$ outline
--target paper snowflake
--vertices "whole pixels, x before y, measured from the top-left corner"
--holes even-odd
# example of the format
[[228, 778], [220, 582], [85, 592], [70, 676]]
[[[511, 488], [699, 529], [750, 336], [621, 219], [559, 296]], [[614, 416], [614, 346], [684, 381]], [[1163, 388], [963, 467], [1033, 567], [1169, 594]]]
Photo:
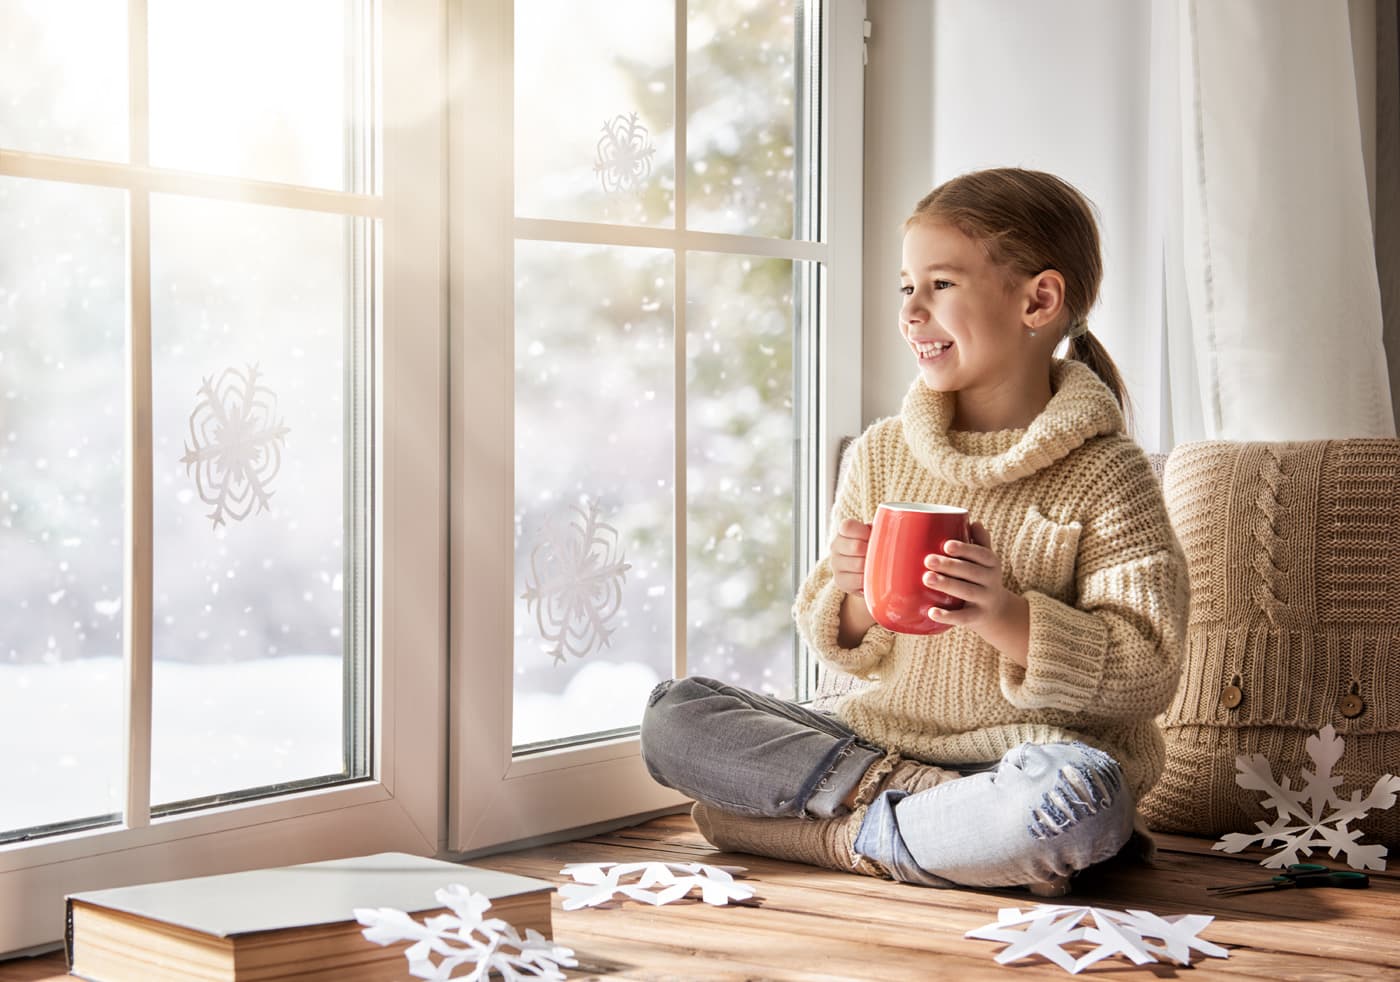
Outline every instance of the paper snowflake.
[[1278, 852], [1262, 861], [1265, 867], [1283, 867], [1297, 862], [1317, 849], [1325, 848], [1332, 859], [1345, 852], [1347, 864], [1356, 869], [1385, 870], [1386, 846], [1358, 843], [1362, 831], [1348, 828], [1349, 823], [1364, 818], [1369, 811], [1392, 808], [1400, 791], [1400, 778], [1387, 774], [1380, 776], [1368, 795], [1362, 799], [1359, 788], [1347, 799], [1341, 798], [1336, 789], [1342, 778], [1332, 776], [1332, 768], [1343, 755], [1344, 741], [1329, 724], [1316, 735], [1308, 738], [1305, 747], [1316, 767], [1315, 771], [1303, 770], [1302, 786], [1295, 790], [1289, 777], [1281, 777], [1281, 784], [1273, 779], [1271, 764], [1264, 755], [1241, 755], [1236, 758], [1237, 782], [1242, 788], [1266, 792], [1263, 807], [1278, 812], [1274, 822], [1256, 821], [1257, 834], [1229, 833], [1211, 848], [1236, 853], [1252, 845], [1281, 844]]
[[[653, 905], [667, 904], [686, 896], [693, 888], [699, 888], [704, 902], [718, 907], [734, 901], [746, 901], [754, 896], [754, 888], [734, 882], [734, 874], [744, 872], [744, 867], [720, 867], [697, 863], [644, 862], [621, 864], [609, 863], [569, 864], [560, 873], [571, 876], [576, 882], [562, 885], [559, 889], [565, 911], [603, 904], [619, 895]], [[623, 878], [634, 878], [624, 883]]]
[[539, 532], [530, 556], [530, 572], [522, 598], [535, 616], [541, 637], [555, 646], [549, 653], [557, 664], [563, 662], [567, 653], [579, 658], [610, 643], [612, 628], [608, 625], [620, 609], [627, 570], [631, 568], [619, 547], [617, 530], [600, 520], [597, 503], [588, 502], [587, 510], [573, 505], [577, 518], [566, 523], [559, 520], [546, 521]]
[[1211, 957], [1228, 958], [1228, 950], [1198, 937], [1214, 918], [1206, 915], [1177, 915], [1164, 918], [1148, 911], [1122, 911], [1082, 906], [1038, 905], [1024, 912], [1017, 908], [999, 909], [997, 922], [966, 933], [964, 937], [1001, 942], [1008, 945], [994, 957], [999, 965], [1039, 955], [1075, 975], [1090, 965], [1113, 956], [1122, 956], [1139, 965], [1168, 961], [1189, 966], [1192, 950]]
[[280, 468], [282, 443], [289, 430], [277, 416], [277, 397], [272, 390], [259, 383], [259, 368], [252, 364], [245, 374], [233, 368], [226, 369], [216, 380], [205, 377], [198, 391], [199, 399], [189, 420], [190, 440], [180, 461], [194, 477], [199, 498], [215, 507], [208, 515], [216, 529], [229, 517], [240, 521], [251, 514], [255, 505], [259, 512], [267, 509], [272, 495], [270, 484]]
[[598, 143], [594, 170], [599, 176], [604, 191], [609, 192], [634, 190], [651, 172], [651, 159], [657, 151], [649, 140], [648, 130], [641, 124], [637, 112], [626, 116], [619, 115], [603, 124], [601, 136]]
[[[508, 982], [536, 978], [562, 982], [566, 979], [560, 967], [576, 967], [572, 949], [552, 943], [537, 931], [528, 928], [523, 940], [516, 929], [502, 920], [482, 916], [491, 905], [489, 899], [459, 884], [435, 891], [436, 900], [454, 913], [429, 917], [421, 924], [402, 911], [391, 908], [358, 908], [353, 911], [366, 939], [382, 946], [405, 941], [413, 942], [405, 952], [411, 977], [439, 982], [457, 978], [475, 982], [484, 982], [495, 972]], [[466, 975], [454, 976], [454, 970], [469, 963], [474, 968]]]

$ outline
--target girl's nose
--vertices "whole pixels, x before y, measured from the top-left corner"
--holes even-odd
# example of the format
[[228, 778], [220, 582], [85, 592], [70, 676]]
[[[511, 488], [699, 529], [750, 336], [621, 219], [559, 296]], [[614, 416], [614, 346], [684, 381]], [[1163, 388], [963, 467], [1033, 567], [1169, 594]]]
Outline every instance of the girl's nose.
[[901, 307], [899, 316], [901, 325], [921, 324], [927, 320], [927, 313], [922, 306], [912, 297], [908, 297]]

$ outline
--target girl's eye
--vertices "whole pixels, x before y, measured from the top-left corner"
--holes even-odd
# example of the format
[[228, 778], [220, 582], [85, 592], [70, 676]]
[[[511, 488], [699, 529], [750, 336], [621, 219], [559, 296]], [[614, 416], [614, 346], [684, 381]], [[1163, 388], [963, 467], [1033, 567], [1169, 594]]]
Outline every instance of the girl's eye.
[[900, 286], [899, 291], [902, 295], [909, 296], [913, 294], [913, 286], [906, 284]]
[[941, 290], [949, 288], [954, 285], [949, 281], [940, 279], [934, 281], [934, 286], [935, 290]]

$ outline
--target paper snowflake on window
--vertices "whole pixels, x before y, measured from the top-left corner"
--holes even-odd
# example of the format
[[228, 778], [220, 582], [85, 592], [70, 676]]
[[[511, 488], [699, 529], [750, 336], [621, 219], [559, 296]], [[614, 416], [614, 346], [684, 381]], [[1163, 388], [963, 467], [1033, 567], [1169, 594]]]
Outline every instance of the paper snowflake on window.
[[180, 461], [194, 475], [199, 498], [215, 507], [208, 515], [216, 529], [229, 517], [241, 521], [256, 507], [259, 512], [267, 509], [273, 492], [269, 488], [280, 467], [282, 443], [289, 430], [277, 416], [277, 397], [268, 387], [259, 384], [259, 369], [252, 364], [245, 374], [234, 368], [226, 369], [217, 379], [205, 378], [198, 391], [199, 399], [189, 420], [190, 440]]
[[1198, 936], [1215, 918], [1205, 915], [1179, 915], [1164, 917], [1143, 910], [1121, 911], [1081, 906], [1039, 905], [1023, 912], [1018, 908], [1002, 908], [995, 923], [967, 932], [964, 937], [1001, 942], [1008, 945], [994, 957], [999, 965], [1037, 956], [1046, 958], [1072, 974], [1108, 957], [1121, 956], [1139, 965], [1168, 961], [1189, 966], [1192, 950], [1211, 957], [1227, 958], [1229, 951]]
[[657, 150], [649, 141], [648, 129], [639, 122], [638, 114], [634, 112], [627, 116], [619, 115], [603, 124], [602, 135], [598, 143], [594, 170], [598, 174], [604, 190], [608, 192], [629, 191], [638, 187], [651, 172], [651, 159]]
[[705, 903], [718, 906], [750, 900], [755, 893], [752, 887], [734, 882], [734, 874], [744, 872], [744, 867], [712, 866], [695, 862], [677, 863], [652, 861], [622, 864], [614, 863], [572, 864], [562, 868], [561, 873], [571, 876], [576, 882], [562, 885], [559, 889], [565, 911], [606, 903], [618, 895], [653, 905], [667, 904], [686, 896], [697, 887]]
[[[421, 923], [404, 912], [391, 908], [356, 908], [354, 914], [367, 940], [382, 945], [406, 941], [414, 942], [405, 952], [411, 977], [439, 982], [457, 978], [473, 982], [485, 982], [494, 971], [508, 982], [533, 978], [563, 982], [566, 978], [560, 967], [576, 967], [572, 949], [554, 944], [537, 931], [528, 928], [523, 940], [514, 927], [499, 919], [482, 917], [491, 904], [488, 898], [459, 884], [435, 891], [436, 900], [454, 913], [430, 917]], [[467, 975], [454, 976], [454, 970], [468, 963], [474, 967]]]
[[578, 518], [566, 523], [557, 519], [544, 522], [530, 556], [530, 571], [522, 598], [535, 616], [541, 637], [555, 646], [549, 652], [556, 664], [564, 662], [567, 653], [579, 657], [609, 645], [612, 632], [609, 623], [620, 610], [627, 569], [616, 529], [600, 520], [597, 504], [589, 501], [586, 509], [572, 506]]
[[1289, 777], [1274, 781], [1271, 764], [1264, 755], [1241, 755], [1236, 758], [1237, 782], [1242, 788], [1266, 792], [1263, 807], [1278, 812], [1274, 822], [1256, 821], [1259, 833], [1228, 833], [1211, 848], [1236, 853], [1252, 845], [1282, 844], [1278, 852], [1261, 863], [1267, 867], [1285, 867], [1323, 847], [1333, 859], [1344, 851], [1348, 865], [1356, 869], [1385, 870], [1386, 846], [1358, 843], [1362, 831], [1348, 828], [1349, 823], [1364, 818], [1369, 811], [1392, 808], [1400, 791], [1400, 778], [1387, 774], [1380, 776], [1364, 799], [1357, 788], [1348, 800], [1340, 797], [1336, 788], [1342, 778], [1332, 776], [1332, 768], [1343, 755], [1344, 741], [1329, 724], [1317, 734], [1307, 739], [1305, 747], [1317, 770], [1303, 770], [1302, 786], [1295, 790]]

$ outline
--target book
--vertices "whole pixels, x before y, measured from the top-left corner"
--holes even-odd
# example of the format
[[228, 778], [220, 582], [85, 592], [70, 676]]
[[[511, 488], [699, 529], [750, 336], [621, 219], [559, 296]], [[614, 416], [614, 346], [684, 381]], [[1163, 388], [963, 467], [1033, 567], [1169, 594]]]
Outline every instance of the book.
[[434, 897], [436, 890], [459, 883], [491, 900], [486, 917], [500, 917], [523, 934], [532, 928], [551, 938], [551, 896], [555, 885], [543, 880], [400, 853], [383, 854], [79, 893], [68, 895], [65, 946], [70, 973], [93, 982], [269, 982], [294, 979], [304, 982], [385, 982], [407, 978], [406, 944], [382, 946], [364, 939], [353, 909], [387, 907], [404, 911], [418, 919], [447, 912]]

